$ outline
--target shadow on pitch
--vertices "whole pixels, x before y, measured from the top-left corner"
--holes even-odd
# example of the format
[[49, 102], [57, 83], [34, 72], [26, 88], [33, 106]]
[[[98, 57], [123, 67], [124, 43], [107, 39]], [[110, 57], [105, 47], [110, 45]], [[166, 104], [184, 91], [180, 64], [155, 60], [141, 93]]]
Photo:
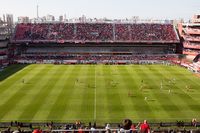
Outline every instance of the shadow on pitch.
[[28, 64], [13, 64], [15, 65], [11, 65], [6, 68], [2, 71], [0, 73], [0, 81], [6, 80], [5, 79], [19, 71], [28, 66]]

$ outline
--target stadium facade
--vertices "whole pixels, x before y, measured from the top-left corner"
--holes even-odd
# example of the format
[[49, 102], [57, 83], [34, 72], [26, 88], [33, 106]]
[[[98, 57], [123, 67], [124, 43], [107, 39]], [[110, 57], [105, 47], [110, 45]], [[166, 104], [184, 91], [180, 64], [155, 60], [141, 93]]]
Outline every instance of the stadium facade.
[[179, 32], [183, 40], [183, 54], [194, 56], [198, 55], [199, 54], [200, 46], [200, 22], [196, 20], [199, 20], [199, 15], [195, 15], [193, 18], [192, 22], [190, 23], [183, 23], [179, 24]]
[[[198, 62], [199, 58], [200, 46], [200, 15], [194, 15], [191, 22], [189, 23], [180, 23], [178, 26], [179, 33], [182, 41], [181, 40], [183, 47], [182, 53], [185, 55], [186, 55], [187, 59], [193, 60], [193, 61], [193, 63], [186, 63], [182, 64], [186, 67], [192, 70], [193, 71], [198, 72], [200, 69], [200, 63]], [[192, 59], [196, 59], [194, 60]]]

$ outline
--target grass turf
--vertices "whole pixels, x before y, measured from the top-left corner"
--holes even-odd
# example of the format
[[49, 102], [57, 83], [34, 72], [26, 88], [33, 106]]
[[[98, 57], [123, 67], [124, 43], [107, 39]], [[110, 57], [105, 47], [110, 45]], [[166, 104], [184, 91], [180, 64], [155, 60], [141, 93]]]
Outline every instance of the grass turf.
[[[200, 118], [200, 79], [185, 69], [175, 66], [149, 65], [64, 65], [37, 65], [36, 64], [27, 66], [19, 65], [11, 66], [4, 71], [0, 73], [0, 121], [12, 121], [43, 122], [47, 121], [66, 122], [73, 122], [76, 120], [80, 120], [84, 122], [95, 121], [98, 123], [113, 122], [120, 122], [125, 118], [129, 118], [137, 122], [144, 119], [151, 121], [168, 121], [185, 120], [189, 121], [193, 118]], [[7, 73], [12, 76], [4, 76]], [[14, 70], [18, 71], [15, 74]]]

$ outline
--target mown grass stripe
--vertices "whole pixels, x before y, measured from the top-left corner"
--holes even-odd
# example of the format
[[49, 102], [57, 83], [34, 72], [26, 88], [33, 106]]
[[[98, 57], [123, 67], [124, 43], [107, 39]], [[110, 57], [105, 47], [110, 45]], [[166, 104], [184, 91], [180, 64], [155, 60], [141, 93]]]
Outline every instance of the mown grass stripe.
[[106, 108], [104, 109], [108, 109], [103, 111], [109, 112], [107, 114], [109, 115], [107, 116], [106, 117], [104, 113], [104, 117], [108, 118], [110, 121], [110, 118], [114, 117], [112, 118], [116, 117], [112, 115], [113, 110], [112, 106], [115, 106], [115, 104], [113, 105], [111, 101], [112, 101], [112, 96], [114, 95], [110, 92], [112, 92], [111, 87], [112, 78], [108, 75], [110, 75], [110, 66], [106, 66], [106, 67], [103, 73], [106, 86], [104, 90], [103, 95], [105, 95], [105, 99], [107, 100], [105, 100], [107, 104], [106, 103]]
[[[147, 71], [152, 71], [153, 74], [149, 75], [152, 76], [150, 77], [156, 80], [153, 80], [159, 82], [157, 83], [152, 81], [152, 82], [149, 83], [155, 83], [153, 84], [157, 85], [158, 91], [156, 91], [152, 92], [156, 95], [157, 100], [158, 101], [163, 102], [160, 105], [160, 107], [163, 107], [166, 111], [171, 117], [171, 118], [176, 117], [187, 116], [187, 114], [185, 114], [177, 103], [176, 101], [178, 97], [174, 97], [172, 94], [174, 93], [159, 93], [161, 91], [165, 91], [163, 90], [159, 90], [160, 86], [161, 79], [164, 77], [166, 80], [169, 76], [169, 73], [168, 73], [164, 75], [163, 75], [161, 71], [155, 69], [157, 68], [161, 69], [160, 68], [164, 66], [148, 66], [149, 69], [146, 69], [145, 73], [150, 73]], [[174, 111], [180, 112], [178, 114], [174, 113]], [[169, 88], [170, 90], [172, 89], [170, 88]], [[172, 99], [173, 96], [173, 101]], [[168, 92], [168, 90], [166, 91]], [[168, 77], [165, 77], [166, 76]]]
[[35, 115], [33, 119], [35, 122], [35, 120], [44, 121], [48, 120], [47, 118], [52, 108], [55, 103], [57, 98], [59, 95], [61, 91], [64, 86], [63, 81], [65, 81], [67, 78], [69, 73], [72, 69], [73, 68], [65, 65], [60, 65], [58, 66], [54, 66], [59, 68], [59, 73], [56, 74], [57, 79], [56, 80], [55, 84], [52, 86], [50, 90], [46, 90], [49, 91], [48, 97], [47, 95], [45, 99], [43, 102], [42, 106], [40, 107], [40, 111], [38, 111]]
[[[35, 64], [27, 67], [7, 78], [0, 83], [0, 91], [2, 86], [11, 86], [1, 93], [0, 94], [1, 99], [0, 106], [5, 104], [0, 112], [5, 108], [9, 108], [8, 113], [3, 114], [0, 121], [23, 120], [35, 122], [45, 121], [68, 122], [74, 122], [76, 119], [86, 123], [90, 121], [94, 121], [94, 96], [95, 76], [96, 74], [97, 110], [97, 123], [114, 122], [121, 122], [123, 118], [128, 118], [139, 121], [146, 118], [151, 121], [161, 121], [190, 120], [194, 115], [197, 119], [199, 116], [200, 105], [199, 90], [199, 79], [193, 76], [191, 73], [184, 69], [177, 67], [158, 65], [126, 65], [122, 66], [94, 65], [41, 65]], [[33, 103], [33, 107], [31, 106], [35, 112], [31, 112], [30, 116], [19, 118], [31, 104], [29, 103]], [[175, 87], [172, 88], [172, 93], [168, 95], [168, 90], [170, 87], [168, 81], [174, 77], [176, 80]], [[142, 92], [140, 88], [142, 80], [148, 87]], [[194, 92], [187, 92], [185, 88], [186, 84], [190, 86]], [[133, 97], [129, 97], [128, 94], [129, 90], [133, 92]], [[163, 91], [160, 90], [160, 84], [163, 80]], [[16, 95], [14, 94], [22, 92], [14, 98], [11, 99], [14, 101], [7, 102]], [[150, 101], [145, 101], [144, 96], [150, 98]], [[22, 84], [22, 79], [26, 79], [25, 84]], [[33, 100], [37, 95], [38, 99]], [[78, 83], [75, 82], [78, 78]], [[155, 99], [152, 102], [151, 99]], [[36, 105], [39, 108], [35, 108]]]
[[95, 65], [89, 65], [91, 66], [87, 66], [83, 68], [82, 67], [82, 72], [83, 71], [79, 77], [80, 77], [80, 80], [77, 85], [78, 86], [77, 88], [80, 94], [79, 96], [80, 100], [80, 105], [78, 109], [77, 108], [77, 113], [76, 118], [78, 118], [83, 119], [88, 118], [88, 121], [92, 120], [95, 121], [94, 119], [95, 103], [95, 94], [94, 90], [96, 89], [95, 86]]
[[[70, 112], [68, 106], [69, 105], [71, 104], [70, 101], [71, 98], [75, 98], [73, 96], [75, 83], [78, 76], [79, 76], [81, 68], [81, 66], [69, 66], [70, 68], [72, 67], [69, 72], [65, 79], [64, 78], [63, 83], [64, 85], [60, 88], [62, 88], [60, 92], [59, 91], [59, 95], [55, 98], [56, 100], [53, 105], [50, 112], [49, 113], [47, 117], [47, 120], [58, 121], [64, 120], [68, 120], [68, 118], [72, 118], [67, 116], [71, 114], [67, 113]], [[71, 109], [75, 111], [72, 106], [72, 108]]]
[[[152, 81], [152, 79], [147, 76], [143, 71], [144, 67], [140, 68], [142, 67], [137, 65], [136, 66], [128, 67], [126, 67], [127, 70], [135, 80], [135, 85], [137, 86], [135, 90], [134, 91], [137, 95], [137, 93], [141, 93], [144, 101], [148, 102], [147, 103], [150, 107], [153, 112], [156, 112], [155, 116], [155, 120], [156, 119], [163, 116], [168, 116], [167, 112], [164, 109], [160, 108], [160, 103], [156, 98], [158, 97], [153, 92], [157, 91], [156, 88], [157, 88]], [[146, 119], [141, 116], [140, 118]], [[150, 115], [149, 118], [153, 119]], [[149, 83], [151, 83], [151, 86], [149, 86]], [[147, 100], [145, 100], [145, 97], [147, 97]], [[147, 73], [150, 75], [151, 75], [151, 73]]]
[[[108, 104], [109, 114], [109, 118], [115, 118], [117, 115], [117, 119], [124, 119], [126, 116], [125, 110], [123, 104], [121, 100], [122, 100], [120, 96], [121, 95], [119, 91], [118, 85], [120, 81], [117, 80], [112, 74], [112, 70], [114, 66], [109, 65], [107, 68], [107, 69], [106, 73], [107, 71], [106, 78], [108, 78], [104, 80], [106, 80], [106, 91], [105, 91]], [[119, 110], [117, 111], [112, 111], [114, 110]]]
[[[139, 88], [139, 87], [136, 82], [135, 80], [126, 68], [128, 66], [120, 66], [122, 70], [119, 72], [121, 72], [121, 76], [123, 76], [122, 80], [126, 86], [127, 90], [128, 88], [130, 89], [135, 93], [136, 93], [137, 97], [134, 99], [133, 97], [132, 101], [134, 109], [137, 110], [138, 114], [139, 117], [142, 118], [149, 118], [147, 117], [155, 118], [154, 112], [152, 110], [148, 104], [144, 99], [145, 96], [140, 91], [136, 91], [138, 92], [137, 94], [135, 90], [135, 88]], [[140, 75], [135, 75], [135, 77], [139, 76]], [[129, 91], [128, 89], [127, 92]], [[122, 72], [123, 70], [123, 74]]]
[[[31, 67], [32, 66], [27, 66], [26, 68], [17, 65], [17, 69], [18, 71], [18, 67], [23, 68], [23, 69], [17, 72], [13, 75], [12, 75], [9, 77], [8, 77], [4, 80], [0, 82], [0, 92], [1, 90], [0, 96], [1, 98], [0, 105], [6, 102], [7, 99], [10, 98], [8, 94], [10, 94], [10, 92], [14, 93], [14, 91], [15, 91], [21, 87], [22, 83], [22, 79], [24, 79], [28, 76], [30, 75], [31, 71], [28, 70], [30, 69], [26, 69]], [[6, 72], [12, 71], [14, 71], [9, 69], [14, 69], [15, 66], [14, 64], [14, 67], [11, 67], [7, 68]], [[31, 69], [36, 69], [36, 67], [35, 67]], [[41, 66], [36, 66], [39, 67]]]
[[[178, 85], [179, 84], [182, 85], [183, 85], [186, 83], [182, 80], [177, 81], [180, 83], [176, 84], [178, 83], [175, 83], [174, 87], [173, 85], [173, 89], [177, 92], [176, 95], [177, 100], [176, 101], [178, 104], [183, 106], [185, 107], [181, 107], [185, 109], [181, 111], [184, 112], [185, 112], [185, 116], [187, 116], [191, 118], [191, 119], [195, 117], [195, 115], [199, 112], [200, 108], [199, 102], [195, 100], [188, 94], [190, 92], [185, 92], [182, 87]], [[175, 76], [171, 71], [164, 69], [161, 68], [160, 74], [161, 73], [164, 71], [167, 71], [171, 77], [175, 77], [177, 80], [177, 76], [176, 78]], [[187, 109], [188, 111], [189, 109], [190, 113], [186, 112]], [[184, 76], [182, 77], [181, 78], [181, 79], [185, 77]], [[185, 87], [184, 89], [186, 89]]]
[[[66, 113], [65, 117], [66, 119], [69, 118], [73, 119], [73, 122], [77, 120], [78, 120], [83, 117], [82, 114], [79, 114], [79, 117], [77, 117], [77, 110], [80, 109], [81, 99], [79, 98], [82, 94], [79, 92], [79, 88], [77, 84], [76, 83], [77, 77], [78, 79], [81, 73], [82, 69], [85, 66], [80, 65], [82, 66], [75, 66], [75, 70], [72, 72], [75, 73], [71, 75], [75, 75], [70, 78], [70, 82], [72, 82], [71, 88], [70, 86], [67, 86], [68, 89], [70, 87], [71, 90], [69, 96], [68, 95], [68, 100], [66, 108]], [[90, 111], [91, 113], [91, 110]]]
[[[189, 72], [188, 70], [184, 68], [180, 68], [176, 66], [170, 66], [168, 69], [168, 66], [165, 70], [169, 71], [169, 69], [174, 72], [170, 72], [178, 76], [178, 77], [182, 77], [180, 78], [183, 82], [192, 84], [192, 86], [196, 86], [197, 90], [199, 85], [200, 87], [200, 82], [198, 82], [199, 80], [199, 78], [194, 76], [193, 73]], [[191, 82], [188, 82], [189, 81]]]
[[99, 65], [96, 73], [97, 75], [96, 79], [97, 83], [96, 87], [97, 85], [97, 98], [96, 96], [97, 100], [97, 121], [95, 122], [103, 122], [107, 121], [107, 122], [111, 119], [109, 114], [108, 101], [107, 97], [106, 97], [105, 93], [107, 93], [107, 91], [106, 91], [108, 86], [107, 81], [108, 83], [106, 76], [108, 70], [107, 69], [108, 66], [101, 65], [100, 67]]
[[[13, 119], [17, 117], [16, 116], [12, 116], [10, 113], [10, 111], [13, 111], [18, 104], [22, 99], [22, 101], [25, 100], [24, 97], [29, 90], [26, 85], [27, 84], [19, 83], [23, 84], [22, 87], [17, 90], [4, 104], [0, 106], [0, 119], [3, 121], [7, 119], [8, 116], [10, 119], [11, 115]], [[46, 68], [47, 67], [44, 67], [40, 70], [42, 71], [37, 71], [37, 74], [36, 72], [34, 76], [34, 74], [29, 77], [29, 79], [30, 81], [34, 79], [36, 76], [36, 79], [38, 75], [41, 75]], [[37, 68], [38, 67], [40, 66], [35, 66], [33, 69], [33, 70]], [[20, 112], [17, 112], [17, 114], [18, 116]], [[26, 74], [30, 74], [28, 73], [30, 72], [26, 73]], [[22, 80], [21, 78], [18, 80]], [[25, 75], [22, 77], [23, 78]]]
[[31, 121], [34, 117], [37, 112], [40, 111], [40, 107], [42, 106], [41, 101], [44, 102], [45, 100], [48, 96], [51, 91], [56, 83], [62, 75], [63, 72], [58, 70], [61, 67], [58, 67], [51, 65], [49, 69], [43, 73], [44, 76], [39, 80], [38, 80], [37, 84], [31, 87], [32, 89], [36, 91], [36, 93], [35, 98], [31, 99], [30, 104], [27, 105], [23, 113], [19, 116], [19, 120], [29, 120]]
[[[118, 72], [122, 70], [118, 68], [121, 66], [113, 65], [115, 66], [111, 66], [110, 69], [111, 75], [109, 76], [113, 79], [114, 85], [115, 90], [116, 88], [116, 96], [118, 97], [118, 101], [117, 103], [121, 106], [123, 107], [122, 110], [123, 111], [120, 119], [119, 117], [118, 120], [119, 121], [123, 119], [130, 118], [134, 117], [135, 119], [136, 114], [135, 110], [131, 107], [133, 107], [132, 100], [131, 102], [129, 95], [128, 97], [128, 92], [130, 88], [127, 88], [125, 84], [123, 84], [122, 79], [123, 77], [124, 79], [124, 75], [120, 75], [120, 72]], [[128, 105], [128, 109], [127, 107]]]
[[[158, 115], [158, 117], [169, 118], [173, 116], [174, 118], [175, 116], [175, 115], [173, 111], [170, 110], [176, 110], [179, 111], [180, 111], [179, 107], [173, 101], [169, 100], [171, 99], [169, 94], [167, 93], [162, 93], [160, 89], [161, 89], [161, 84], [162, 80], [164, 77], [165, 76], [154, 68], [159, 68], [164, 66], [156, 65], [152, 65], [154, 66], [148, 65], [150, 66], [146, 65], [148, 66], [144, 66], [144, 76], [151, 80], [147, 80], [149, 86], [150, 84], [151, 88], [154, 88], [151, 91], [151, 93], [158, 104], [159, 105], [154, 106], [156, 112], [157, 109], [159, 114], [161, 113], [160, 109], [162, 109], [162, 111], [164, 114]], [[167, 109], [166, 106], [167, 108], [169, 103], [172, 109]]]

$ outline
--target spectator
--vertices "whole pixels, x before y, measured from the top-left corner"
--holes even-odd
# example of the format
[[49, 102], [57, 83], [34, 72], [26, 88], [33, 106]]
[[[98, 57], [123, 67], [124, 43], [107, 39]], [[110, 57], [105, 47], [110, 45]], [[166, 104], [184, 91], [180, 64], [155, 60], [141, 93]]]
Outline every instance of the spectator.
[[95, 127], [93, 125], [91, 128], [91, 132], [94, 133], [95, 131]]
[[129, 119], [125, 119], [123, 122], [123, 128], [126, 130], [130, 130], [132, 123], [133, 122]]
[[32, 133], [42, 133], [42, 130], [36, 129], [32, 131], [34, 132]]
[[131, 126], [131, 130], [130, 128], [131, 133], [132, 133], [136, 132], [138, 127], [139, 127], [140, 123], [139, 122], [137, 126], [136, 127], [133, 123]]
[[145, 121], [140, 125], [140, 132], [143, 133], [150, 133], [150, 128], [148, 122], [147, 124], [147, 120], [143, 120]]
[[106, 128], [106, 130], [110, 129], [110, 124], [106, 124], [105, 130]]
[[78, 133], [84, 133], [83, 128], [81, 125], [78, 129]]
[[195, 118], [193, 118], [191, 122], [191, 125], [195, 127], [197, 126], [197, 122]]

